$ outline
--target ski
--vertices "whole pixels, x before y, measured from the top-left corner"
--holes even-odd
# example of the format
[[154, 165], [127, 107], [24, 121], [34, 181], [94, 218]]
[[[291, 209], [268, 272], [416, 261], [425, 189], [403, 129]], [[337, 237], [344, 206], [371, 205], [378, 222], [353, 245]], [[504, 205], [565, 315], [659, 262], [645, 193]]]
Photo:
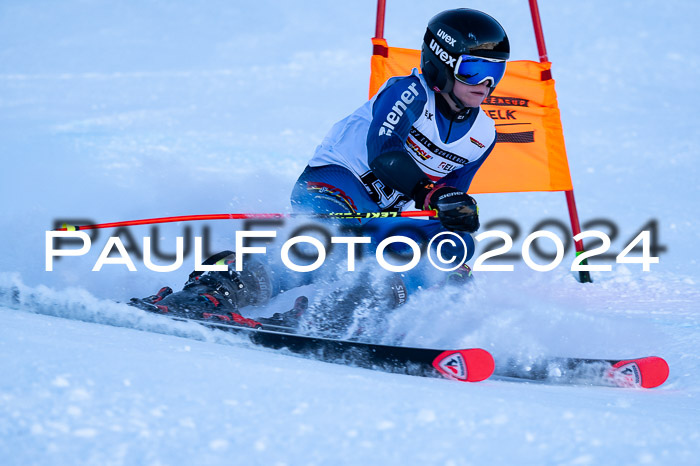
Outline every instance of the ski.
[[[405, 347], [345, 340], [324, 336], [305, 335], [298, 333], [299, 319], [308, 309], [308, 298], [302, 295], [297, 298], [292, 309], [284, 313], [275, 313], [272, 317], [255, 320], [243, 317], [236, 309], [225, 309], [225, 294], [219, 293], [215, 295], [206, 293], [185, 295], [187, 305], [193, 308], [199, 307], [201, 311], [193, 312], [186, 306], [183, 310], [173, 306], [172, 301], [179, 294], [164, 286], [154, 295], [144, 298], [132, 298], [128, 305], [175, 320], [195, 323], [206, 327], [245, 335], [255, 345], [276, 350], [286, 350], [291, 353], [316, 360], [389, 372], [428, 377], [439, 377], [466, 382], [475, 382], [485, 380], [494, 372], [494, 360], [490, 353], [480, 348], [448, 350]], [[193, 318], [183, 313], [191, 312], [200, 316]], [[218, 258], [214, 256], [207, 261]]]
[[317, 360], [378, 370], [430, 377], [441, 377], [462, 381], [481, 381], [492, 375], [505, 379], [556, 384], [574, 384], [634, 388], [654, 388], [664, 383], [669, 374], [668, 365], [664, 359], [655, 356], [623, 360], [555, 357], [550, 357], [524, 362], [514, 357], [502, 359], [495, 365], [491, 355], [483, 349], [444, 350], [382, 345], [300, 334], [297, 327], [285, 325], [285, 314], [299, 315], [307, 308], [308, 300], [304, 297], [298, 297], [291, 311], [282, 315], [277, 314], [271, 318], [260, 318], [256, 321], [237, 316], [240, 322], [235, 323], [226, 315], [206, 314], [207, 320], [162, 314], [158, 306], [134, 298], [130, 304], [174, 320], [193, 322], [206, 327], [247, 335], [252, 343], [259, 346], [277, 350], [284, 349], [292, 353]]
[[[447, 350], [384, 345], [297, 334], [297, 326], [285, 325], [284, 319], [272, 318], [258, 318], [258, 329], [219, 320], [221, 316], [213, 316], [215, 320], [192, 319], [187, 317], [163, 314], [157, 306], [135, 298], [129, 304], [146, 312], [177, 321], [192, 322], [205, 327], [245, 335], [254, 345], [275, 350], [285, 350], [299, 356], [326, 362], [418, 376], [444, 378], [466, 382], [482, 381], [490, 377], [514, 381], [528, 381], [552, 384], [572, 384], [623, 387], [653, 388], [662, 385], [669, 377], [669, 366], [664, 359], [656, 356], [628, 359], [607, 359], [548, 357], [527, 361], [514, 357], [499, 358], [496, 364], [488, 351], [479, 348]], [[19, 308], [21, 303], [19, 289], [0, 289], [0, 297], [6, 298], [11, 308]], [[298, 301], [292, 311], [298, 310]]]
[[631, 388], [652, 388], [660, 386], [667, 380], [669, 373], [669, 366], [663, 358], [654, 356], [621, 360], [603, 359], [567, 358], [560, 357], [539, 359], [531, 363], [524, 363], [512, 358], [496, 365], [494, 376], [502, 378], [542, 382], [556, 384], [576, 384]]
[[494, 359], [488, 351], [478, 348], [449, 350], [392, 346], [301, 335], [293, 333], [294, 329], [282, 326], [265, 325], [261, 328], [250, 328], [214, 321], [206, 321], [181, 317], [163, 316], [178, 321], [193, 322], [206, 327], [244, 335], [256, 346], [277, 350], [287, 350], [295, 355], [325, 362], [415, 376], [443, 378], [464, 382], [476, 382], [486, 380], [494, 372]]

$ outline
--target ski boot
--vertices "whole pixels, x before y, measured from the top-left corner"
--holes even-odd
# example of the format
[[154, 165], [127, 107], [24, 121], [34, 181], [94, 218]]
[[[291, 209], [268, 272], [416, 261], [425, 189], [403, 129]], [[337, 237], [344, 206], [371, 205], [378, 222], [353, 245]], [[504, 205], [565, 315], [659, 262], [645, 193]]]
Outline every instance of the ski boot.
[[[155, 295], [144, 298], [132, 298], [130, 305], [149, 311], [168, 314], [174, 317], [182, 317], [199, 320], [215, 320], [259, 329], [262, 325], [257, 321], [243, 317], [240, 313], [241, 308], [266, 304], [270, 299], [272, 291], [270, 276], [264, 264], [250, 258], [243, 272], [236, 272], [234, 260], [223, 262], [228, 265], [228, 271], [193, 271], [181, 291], [174, 293], [170, 287], [161, 288]], [[233, 254], [231, 251], [223, 251], [207, 259], [202, 265], [221, 264], [225, 258]]]
[[306, 296], [300, 296], [296, 298], [293, 309], [283, 313], [275, 313], [271, 317], [261, 318], [258, 320], [264, 325], [266, 329], [290, 332], [296, 332], [304, 316], [308, 309], [309, 301]]

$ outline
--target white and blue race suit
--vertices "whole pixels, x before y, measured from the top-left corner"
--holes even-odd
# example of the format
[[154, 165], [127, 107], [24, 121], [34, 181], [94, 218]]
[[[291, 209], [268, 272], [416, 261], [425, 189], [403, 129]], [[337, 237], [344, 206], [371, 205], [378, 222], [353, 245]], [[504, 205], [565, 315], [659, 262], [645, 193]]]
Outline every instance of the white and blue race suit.
[[[415, 209], [414, 203], [407, 197], [412, 193], [395, 191], [386, 185], [401, 185], [402, 168], [395, 166], [382, 171], [398, 178], [392, 183], [380, 178], [370, 168], [373, 162], [383, 154], [403, 152], [409, 155], [404, 164], [415, 163], [427, 178], [435, 183], [455, 187], [467, 193], [473, 178], [494, 147], [496, 139], [494, 123], [481, 108], [472, 108], [468, 113], [453, 114], [428, 86], [419, 71], [415, 68], [410, 75], [392, 78], [385, 83], [375, 96], [347, 117], [335, 124], [316, 150], [308, 165], [295, 184], [291, 198], [292, 206], [296, 211], [324, 213], [337, 212], [376, 212], [390, 210]], [[384, 238], [394, 235], [408, 236], [421, 243], [446, 230], [439, 221], [407, 218], [379, 218], [373, 219], [345, 221], [349, 225], [361, 224], [362, 234], [372, 237], [375, 246]], [[474, 254], [474, 241], [469, 233], [459, 232], [467, 245], [467, 260]], [[463, 257], [463, 248], [459, 246], [453, 249], [443, 247], [443, 257]], [[407, 274], [403, 277], [409, 291], [424, 283]]]

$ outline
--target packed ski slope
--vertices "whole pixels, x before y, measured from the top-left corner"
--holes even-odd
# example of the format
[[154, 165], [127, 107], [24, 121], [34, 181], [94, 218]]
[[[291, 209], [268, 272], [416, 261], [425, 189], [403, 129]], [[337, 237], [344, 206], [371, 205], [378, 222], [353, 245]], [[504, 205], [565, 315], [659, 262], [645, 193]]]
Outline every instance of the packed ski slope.
[[[91, 270], [109, 233], [99, 233], [88, 256], [56, 260], [54, 272], [44, 272], [45, 232], [59, 220], [107, 221], [202, 213], [287, 211], [290, 186], [329, 127], [366, 100], [375, 2], [111, 2], [70, 0], [61, 3], [8, 1], [0, 3], [0, 196], [3, 200], [0, 236], [0, 456], [2, 464], [478, 464], [482, 463], [577, 464], [694, 464], [700, 452], [700, 278], [695, 251], [699, 239], [697, 115], [700, 57], [692, 26], [700, 7], [693, 2], [541, 2], [540, 7], [560, 103], [570, 164], [582, 222], [607, 218], [620, 229], [611, 249], [617, 253], [650, 219], [659, 221], [659, 243], [667, 248], [648, 274], [635, 265], [614, 265], [612, 272], [594, 273], [595, 284], [579, 285], [564, 264], [550, 273], [533, 272], [519, 260], [511, 273], [481, 273], [475, 288], [464, 292], [427, 292], [393, 314], [386, 339], [417, 347], [486, 347], [497, 359], [516, 354], [525, 359], [545, 355], [624, 358], [656, 354], [670, 362], [671, 377], [661, 388], [648, 391], [514, 383], [495, 379], [473, 385], [372, 372], [254, 350], [241, 338], [159, 319], [114, 302], [150, 294], [163, 284], [182, 284], [193, 263], [191, 254], [180, 271], [166, 274], [107, 265], [100, 273]], [[526, 1], [469, 3], [389, 2], [385, 35], [392, 46], [419, 47], [427, 20], [440, 9], [468, 5], [498, 17], [510, 35], [513, 59], [537, 59]], [[567, 221], [563, 193], [479, 195], [482, 225], [499, 218], [513, 219], [526, 233], [545, 218]], [[210, 223], [212, 250], [231, 248], [237, 223]], [[153, 234], [167, 251], [185, 225], [167, 225], [154, 233], [147, 227], [131, 229], [135, 238]], [[281, 297], [269, 311], [285, 308], [294, 297]], [[192, 225], [192, 234], [202, 234], [202, 225]]]

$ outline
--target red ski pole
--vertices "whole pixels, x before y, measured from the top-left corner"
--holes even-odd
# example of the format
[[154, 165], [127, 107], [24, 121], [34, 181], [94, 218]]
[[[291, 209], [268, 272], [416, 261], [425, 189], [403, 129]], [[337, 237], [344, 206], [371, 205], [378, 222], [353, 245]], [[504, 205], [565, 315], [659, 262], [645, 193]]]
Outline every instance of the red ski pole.
[[434, 210], [423, 210], [423, 211], [350, 213], [344, 212], [321, 214], [323, 213], [290, 213], [286, 214], [276, 213], [241, 213], [196, 215], [165, 217], [135, 220], [88, 225], [76, 226], [64, 224], [61, 228], [57, 228], [53, 231], [68, 231], [85, 230], [109, 228], [177, 222], [211, 220], [265, 219], [304, 218], [329, 219], [363, 219], [386, 218], [425, 217], [435, 217], [438, 213]]

